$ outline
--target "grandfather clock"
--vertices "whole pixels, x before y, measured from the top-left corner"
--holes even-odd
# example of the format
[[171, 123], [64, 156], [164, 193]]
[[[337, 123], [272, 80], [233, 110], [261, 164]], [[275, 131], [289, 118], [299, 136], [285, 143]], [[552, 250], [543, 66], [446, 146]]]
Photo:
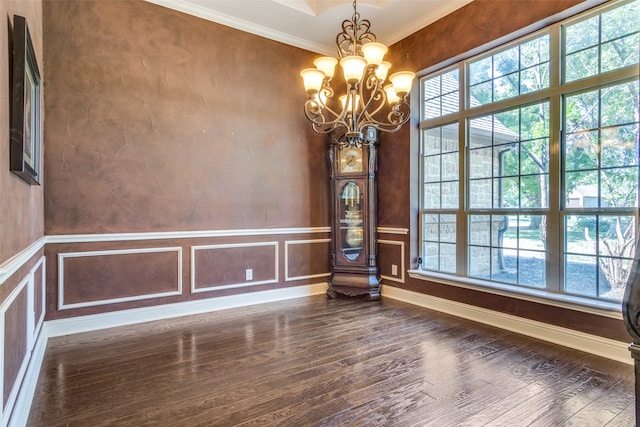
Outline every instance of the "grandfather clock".
[[377, 132], [373, 127], [367, 127], [363, 140], [358, 143], [331, 140], [329, 152], [332, 210], [331, 278], [327, 293], [330, 298], [335, 298], [337, 293], [352, 296], [364, 295], [367, 300], [380, 300], [380, 279], [376, 256], [376, 178], [377, 160], [376, 156]]

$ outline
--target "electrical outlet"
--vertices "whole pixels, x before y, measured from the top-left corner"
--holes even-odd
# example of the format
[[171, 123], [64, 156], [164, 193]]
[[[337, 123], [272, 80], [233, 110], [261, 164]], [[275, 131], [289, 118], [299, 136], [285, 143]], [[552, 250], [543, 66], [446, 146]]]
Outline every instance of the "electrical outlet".
[[253, 270], [251, 269], [246, 269], [245, 273], [247, 282], [248, 281], [253, 280]]
[[393, 264], [392, 264], [391, 268], [393, 277], [394, 276], [397, 276], [398, 272], [397, 265]]

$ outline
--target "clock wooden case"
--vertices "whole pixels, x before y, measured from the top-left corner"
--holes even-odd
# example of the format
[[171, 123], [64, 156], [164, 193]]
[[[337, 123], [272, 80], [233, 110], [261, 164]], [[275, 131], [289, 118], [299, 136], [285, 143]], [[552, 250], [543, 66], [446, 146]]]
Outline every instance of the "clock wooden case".
[[380, 279], [376, 256], [376, 172], [377, 167], [375, 130], [371, 129], [367, 134], [367, 145], [343, 145], [333, 142], [329, 151], [332, 210], [331, 278], [327, 295], [334, 299], [337, 293], [352, 296], [364, 295], [366, 300], [378, 300], [380, 296]]

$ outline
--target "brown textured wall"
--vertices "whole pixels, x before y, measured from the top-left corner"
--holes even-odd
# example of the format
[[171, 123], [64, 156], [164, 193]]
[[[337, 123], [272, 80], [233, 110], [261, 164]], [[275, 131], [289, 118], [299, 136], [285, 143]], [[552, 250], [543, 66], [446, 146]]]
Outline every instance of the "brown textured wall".
[[138, 0], [118, 1], [69, 0], [44, 2], [46, 120], [45, 135], [49, 149], [45, 155], [47, 189], [45, 202], [47, 234], [166, 231], [313, 226], [328, 226], [327, 175], [324, 138], [314, 135], [303, 117], [302, 106], [305, 96], [298, 73], [315, 56], [308, 52]]
[[17, 14], [26, 18], [40, 70], [42, 77], [43, 54], [42, 3], [38, 1], [13, 1], [5, 0], [0, 2], [0, 14], [3, 18], [0, 22], [0, 64], [0, 132], [0, 265], [7, 260], [43, 236], [44, 226], [43, 193], [43, 186], [31, 186], [18, 177], [10, 172], [9, 165], [10, 104], [11, 100], [10, 89], [10, 80], [11, 34], [13, 27], [13, 15]]
[[[469, 4], [390, 47], [389, 59], [397, 66], [418, 72], [479, 47], [559, 13], [582, 2], [578, 0], [551, 1], [545, 0], [513, 0], [509, 1], [475, 0]], [[417, 169], [417, 146], [410, 147], [411, 132], [417, 132], [419, 113], [416, 109], [410, 124], [395, 134], [385, 135], [380, 148], [379, 175], [379, 225], [386, 227], [412, 227], [412, 231], [404, 242], [410, 246], [412, 255], [407, 255], [408, 268], [416, 268], [415, 257], [418, 242], [411, 238], [416, 235], [417, 201], [418, 184], [410, 173], [411, 168]], [[629, 339], [622, 321], [579, 312], [456, 287], [407, 278], [406, 284], [388, 283], [410, 290], [556, 325], [621, 341]], [[383, 270], [388, 269], [393, 260], [381, 252], [380, 257]]]
[[[39, 67], [42, 76], [43, 54], [42, 3], [38, 1], [11, 0], [0, 0], [0, 43], [0, 123], [0, 266], [42, 237], [44, 232], [43, 188], [46, 184], [35, 186], [30, 185], [11, 173], [9, 169], [10, 157], [9, 145], [11, 106], [10, 80], [11, 66], [13, 19], [15, 14], [26, 18]], [[0, 303], [3, 307], [4, 329], [0, 334], [3, 339], [0, 343], [0, 350], [3, 354], [1, 368], [3, 381], [0, 385], [4, 397], [0, 403], [3, 407], [5, 415], [13, 409], [7, 406], [11, 390], [22, 380], [18, 375], [25, 359], [30, 357], [27, 347], [28, 335], [32, 333], [27, 326], [27, 315], [29, 311], [26, 285], [18, 292], [9, 304], [9, 298], [23, 282], [41, 255], [40, 250], [8, 277], [0, 275]]]
[[[140, 0], [44, 0], [45, 109], [48, 113], [44, 133], [50, 149], [46, 153], [45, 227], [47, 235], [322, 227], [329, 226], [328, 175], [325, 138], [314, 134], [303, 116], [302, 105], [306, 97], [298, 72], [314, 59], [314, 54]], [[283, 287], [284, 282], [196, 293], [190, 292], [191, 264], [191, 245], [229, 243], [229, 239], [173, 239], [150, 241], [47, 244], [47, 319], [66, 317], [235, 294]], [[182, 294], [153, 298], [147, 297], [175, 285], [175, 270], [135, 268], [136, 262], [109, 266], [100, 257], [68, 259], [64, 286], [71, 302], [103, 301], [119, 296], [136, 296], [142, 299], [59, 311], [58, 253], [131, 249], [161, 246], [182, 247]], [[195, 269], [212, 277], [244, 282], [245, 266], [200, 258]], [[256, 265], [255, 281], [275, 275], [273, 261], [268, 271]], [[112, 265], [124, 257], [113, 256]], [[249, 243], [261, 237], [247, 236]]]

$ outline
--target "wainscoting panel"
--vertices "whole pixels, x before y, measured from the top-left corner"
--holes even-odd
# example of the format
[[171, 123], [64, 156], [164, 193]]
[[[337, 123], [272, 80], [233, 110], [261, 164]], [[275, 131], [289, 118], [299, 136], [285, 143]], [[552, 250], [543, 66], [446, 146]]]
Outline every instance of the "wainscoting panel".
[[2, 407], [6, 412], [11, 395], [20, 376], [21, 367], [26, 359], [28, 348], [30, 332], [28, 332], [28, 289], [29, 277], [26, 277], [14, 291], [8, 300], [4, 303], [0, 313], [2, 320], [3, 339], [4, 343], [9, 344], [3, 346], [2, 357], [2, 378], [3, 382], [2, 393]]
[[44, 257], [42, 257], [33, 269], [33, 286], [29, 289], [33, 290], [32, 294], [33, 318], [34, 322], [32, 330], [32, 342], [34, 344], [39, 334], [45, 318], [46, 303], [45, 299], [46, 291], [46, 270], [45, 272], [46, 265]]
[[285, 241], [285, 281], [291, 281], [318, 278], [330, 276], [330, 259], [329, 259], [331, 239], [315, 239], [311, 240], [291, 240]]
[[44, 322], [44, 257], [41, 257], [0, 305], [0, 426], [7, 425], [16, 401], [20, 392], [20, 387], [31, 359], [31, 352]]
[[182, 247], [159, 247], [157, 248], [147, 248], [58, 253], [58, 309], [61, 310], [170, 296], [182, 294]]
[[378, 239], [378, 259], [382, 261], [380, 266], [381, 278], [387, 280], [401, 283], [405, 283], [405, 243], [401, 241]]
[[194, 293], [275, 283], [279, 282], [279, 260], [278, 253], [279, 243], [275, 241], [263, 242], [191, 246], [191, 292]]
[[285, 281], [287, 268], [291, 277], [328, 273], [327, 253], [305, 260], [304, 253], [311, 255], [325, 251], [323, 247], [326, 243], [296, 245], [295, 249], [312, 248], [293, 252], [285, 266], [284, 248], [287, 241], [322, 240], [327, 243], [331, 232], [330, 227], [184, 231], [149, 233], [116, 233], [112, 234], [47, 236], [44, 251], [48, 258], [46, 288], [46, 320], [50, 320], [186, 302], [212, 297], [219, 297], [317, 283], [315, 278]]

